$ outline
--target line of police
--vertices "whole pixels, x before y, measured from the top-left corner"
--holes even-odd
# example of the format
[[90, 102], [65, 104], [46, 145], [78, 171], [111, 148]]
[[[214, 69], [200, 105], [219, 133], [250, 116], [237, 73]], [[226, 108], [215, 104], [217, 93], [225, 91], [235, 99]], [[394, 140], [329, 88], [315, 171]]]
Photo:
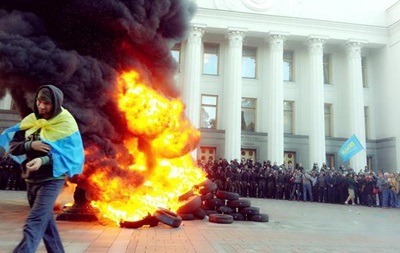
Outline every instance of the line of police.
[[21, 176], [21, 172], [20, 165], [13, 160], [8, 156], [4, 156], [0, 157], [0, 190], [26, 190], [26, 186], [25, 181]]
[[250, 159], [246, 160], [242, 159], [239, 163], [236, 159], [229, 162], [225, 159], [221, 159], [213, 161], [198, 161], [198, 165], [207, 173], [207, 177], [215, 182], [219, 189], [238, 193], [243, 197], [265, 198], [309, 201], [326, 203], [347, 204], [347, 199], [349, 195], [349, 188], [354, 188], [355, 199], [353, 204], [369, 206], [398, 207], [398, 196], [399, 192], [400, 176], [396, 174], [391, 174], [392, 178], [384, 177], [382, 172], [376, 173], [367, 169], [361, 172], [357, 173], [352, 169], [341, 166], [338, 170], [328, 167], [324, 163], [320, 169], [316, 163], [310, 171], [305, 170], [303, 166], [299, 163], [292, 167], [291, 164], [278, 166], [276, 163], [273, 164], [269, 161], [262, 162], [258, 161], [254, 162]]

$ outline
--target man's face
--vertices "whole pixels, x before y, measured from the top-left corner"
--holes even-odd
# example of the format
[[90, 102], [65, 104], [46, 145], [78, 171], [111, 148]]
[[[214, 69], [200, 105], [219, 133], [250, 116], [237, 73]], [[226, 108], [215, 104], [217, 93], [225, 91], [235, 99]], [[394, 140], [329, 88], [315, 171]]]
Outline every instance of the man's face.
[[39, 99], [36, 100], [36, 105], [38, 109], [38, 112], [41, 117], [45, 119], [50, 119], [52, 115], [53, 108], [53, 104], [51, 102]]

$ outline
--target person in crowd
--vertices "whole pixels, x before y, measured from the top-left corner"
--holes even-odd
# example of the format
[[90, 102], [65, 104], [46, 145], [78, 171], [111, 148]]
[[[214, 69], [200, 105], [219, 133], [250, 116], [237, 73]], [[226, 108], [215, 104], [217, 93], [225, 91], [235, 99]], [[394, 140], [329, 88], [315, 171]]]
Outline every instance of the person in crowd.
[[235, 167], [233, 170], [233, 192], [238, 193], [240, 196], [241, 194], [241, 172], [239, 167]]
[[365, 176], [364, 181], [365, 181], [363, 185], [363, 193], [366, 199], [365, 204], [370, 207], [375, 206], [376, 201], [375, 200], [373, 195], [374, 183], [371, 174], [369, 174]]
[[[258, 160], [254, 162], [250, 159], [242, 159], [240, 164], [237, 159], [229, 161], [221, 159], [214, 161], [199, 161], [198, 163], [208, 175], [206, 176], [214, 181], [218, 181], [216, 174], [221, 166], [223, 173], [220, 180], [224, 182], [231, 180], [231, 186], [227, 187], [223, 184], [223, 190], [236, 192], [243, 197], [286, 199], [286, 200], [301, 199], [311, 201], [324, 203], [353, 204], [368, 206], [377, 206], [386, 202], [385, 207], [398, 207], [398, 196], [399, 192], [398, 187], [400, 180], [398, 173], [388, 174], [386, 181], [391, 185], [386, 186], [384, 174], [381, 172], [376, 173], [372, 170], [355, 172], [352, 168], [347, 168], [341, 164], [337, 172], [333, 167], [328, 167], [324, 163], [320, 170], [311, 170], [307, 172], [311, 177], [311, 195], [308, 189], [303, 189], [303, 185], [308, 183], [303, 181], [303, 177], [300, 171], [304, 171], [304, 167], [298, 162], [293, 170], [289, 162], [287, 167], [280, 167], [276, 172], [268, 159], [262, 163]], [[354, 190], [354, 200], [349, 192], [349, 178], [353, 178], [356, 183]], [[385, 187], [389, 189], [386, 194], [381, 193], [386, 192]], [[386, 196], [384, 202], [382, 195]], [[377, 195], [381, 195], [381, 201]], [[309, 198], [313, 195], [313, 199]]]
[[394, 174], [392, 173], [390, 173], [388, 179], [388, 180], [390, 184], [389, 189], [390, 189], [389, 191], [390, 207], [397, 208], [399, 207], [399, 204], [397, 195], [399, 191], [399, 186], [398, 182], [397, 182]]
[[317, 179], [318, 191], [318, 202], [324, 203], [327, 202], [327, 191], [326, 178], [324, 170], [322, 170]]
[[283, 170], [279, 170], [276, 177], [276, 199], [283, 199], [284, 191], [285, 180], [284, 179], [284, 175], [282, 171]]
[[382, 207], [384, 208], [388, 208], [390, 204], [390, 198], [389, 200], [390, 194], [390, 186], [389, 177], [389, 173], [385, 172], [384, 174], [383, 172], [383, 176], [380, 181], [380, 187], [382, 194]]
[[251, 170], [250, 175], [250, 179], [249, 177], [250, 183], [250, 197], [257, 197], [258, 185], [258, 177], [259, 170], [257, 168], [253, 167]]
[[291, 196], [292, 183], [291, 179], [292, 175], [292, 169], [287, 169], [289, 170], [283, 171], [284, 175], [284, 199], [289, 200]]
[[242, 173], [241, 183], [242, 189], [242, 197], [247, 197], [249, 196], [250, 186], [250, 168], [249, 170], [248, 165], [244, 165], [244, 169]]
[[300, 200], [301, 194], [302, 175], [302, 174], [299, 169], [295, 169], [295, 173], [294, 171], [291, 181], [292, 179], [293, 185], [291, 194], [291, 198], [289, 199], [293, 200], [295, 199]]
[[259, 193], [258, 197], [261, 198], [266, 198], [267, 196], [267, 170], [265, 166], [262, 166], [262, 167], [259, 174], [258, 175], [258, 179]]
[[277, 172], [273, 169], [271, 169], [268, 171], [267, 178], [267, 198], [275, 198], [276, 194], [276, 178], [275, 173]]
[[336, 177], [334, 177], [334, 173], [335, 172], [332, 171], [328, 172], [326, 177], [327, 191], [327, 203], [335, 203], [336, 188], [337, 182]]
[[319, 197], [318, 194], [319, 193], [317, 180], [318, 178], [318, 171], [310, 171], [309, 173], [312, 178], [312, 190], [313, 200], [311, 201], [318, 202]]
[[222, 164], [218, 164], [217, 170], [215, 171], [214, 176], [214, 182], [216, 183], [217, 187], [217, 189], [222, 190], [223, 190], [224, 185], [223, 184], [224, 174], [223, 169], [221, 165]]
[[230, 165], [229, 165], [225, 168], [224, 181], [223, 179], [224, 185], [224, 190], [227, 191], [232, 191], [233, 189], [233, 172]]
[[334, 175], [334, 176], [336, 180], [335, 192], [334, 203], [338, 203], [342, 204], [347, 199], [348, 195], [348, 190], [347, 179], [346, 175], [343, 174], [339, 172], [335, 172]]
[[345, 202], [344, 202], [347, 206], [349, 203], [350, 200], [352, 205], [356, 205], [355, 198], [355, 190], [357, 187], [357, 183], [355, 179], [354, 173], [349, 173], [347, 176], [347, 182], [348, 196]]
[[376, 181], [377, 194], [378, 198], [377, 199], [377, 204], [380, 206], [378, 207], [382, 207], [383, 203], [383, 196], [382, 191], [383, 193], [382, 184], [384, 182], [384, 178], [382, 170], [381, 172], [380, 170], [377, 174], [375, 179]]
[[44, 85], [39, 87], [36, 93], [33, 108], [34, 112], [23, 118], [20, 123], [6, 130], [0, 138], [1, 143], [8, 143], [9, 153], [14, 156], [24, 155], [26, 158], [22, 163], [23, 176], [27, 184], [27, 193], [30, 210], [23, 229], [23, 238], [13, 252], [34, 253], [42, 239], [47, 251], [60, 253], [65, 252], [62, 243], [53, 214], [53, 207], [57, 197], [64, 185], [67, 177], [71, 177], [82, 172], [84, 159], [83, 145], [77, 123], [71, 114], [61, 106], [63, 101], [63, 92], [53, 85]]
[[308, 172], [309, 171], [301, 171], [301, 175], [303, 190], [303, 201], [307, 201], [308, 199], [311, 203], [313, 200], [312, 190], [312, 186], [314, 179], [315, 178], [312, 178]]

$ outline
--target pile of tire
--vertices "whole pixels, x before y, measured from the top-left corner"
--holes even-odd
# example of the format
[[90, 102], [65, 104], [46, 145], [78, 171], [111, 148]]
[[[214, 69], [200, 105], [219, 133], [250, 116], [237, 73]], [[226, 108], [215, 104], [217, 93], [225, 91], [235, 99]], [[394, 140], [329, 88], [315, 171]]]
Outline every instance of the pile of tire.
[[209, 222], [224, 224], [228, 224], [233, 223], [234, 220], [241, 221], [268, 222], [270, 217], [266, 214], [260, 213], [260, 208], [251, 206], [251, 201], [248, 199], [240, 198], [239, 194], [233, 192], [217, 190], [217, 184], [208, 179], [203, 182], [195, 186], [194, 189], [200, 194], [195, 196], [192, 190], [184, 194], [179, 199], [187, 202], [178, 209], [177, 213], [184, 220], [204, 219], [207, 215]]
[[142, 220], [131, 222], [128, 221], [120, 222], [120, 227], [129, 228], [139, 228], [143, 226], [155, 227], [160, 222], [174, 228], [178, 228], [181, 224], [183, 220], [193, 220], [197, 219], [202, 220], [208, 215], [208, 222], [223, 224], [228, 224], [233, 223], [234, 220], [241, 221], [268, 222], [270, 217], [266, 214], [260, 213], [260, 208], [251, 206], [251, 201], [248, 199], [240, 198], [239, 194], [232, 192], [217, 190], [217, 184], [208, 179], [203, 182], [195, 186], [189, 191], [179, 197], [179, 201], [184, 202], [182, 206], [175, 212], [160, 207], [153, 215], [149, 215]]

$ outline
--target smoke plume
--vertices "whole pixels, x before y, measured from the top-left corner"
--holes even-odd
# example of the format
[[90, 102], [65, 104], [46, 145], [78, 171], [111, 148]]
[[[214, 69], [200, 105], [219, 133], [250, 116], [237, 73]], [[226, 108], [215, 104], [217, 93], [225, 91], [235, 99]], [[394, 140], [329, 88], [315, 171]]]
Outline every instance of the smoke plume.
[[32, 112], [33, 96], [36, 89], [42, 84], [52, 84], [58, 86], [64, 93], [64, 106], [75, 116], [83, 137], [85, 147], [95, 152], [88, 157], [87, 161], [96, 160], [98, 156], [107, 157], [104, 162], [110, 164], [114, 163], [113, 158], [117, 154], [127, 155], [127, 160], [132, 159], [119, 143], [126, 132], [126, 122], [118, 111], [114, 95], [118, 76], [122, 72], [134, 69], [139, 73], [142, 81], [167, 97], [175, 98], [179, 95], [175, 88], [173, 79], [177, 66], [170, 53], [170, 49], [175, 43], [183, 40], [189, 28], [190, 21], [196, 10], [196, 5], [189, 0], [19, 0], [0, 0], [0, 98], [9, 90], [22, 118]]

